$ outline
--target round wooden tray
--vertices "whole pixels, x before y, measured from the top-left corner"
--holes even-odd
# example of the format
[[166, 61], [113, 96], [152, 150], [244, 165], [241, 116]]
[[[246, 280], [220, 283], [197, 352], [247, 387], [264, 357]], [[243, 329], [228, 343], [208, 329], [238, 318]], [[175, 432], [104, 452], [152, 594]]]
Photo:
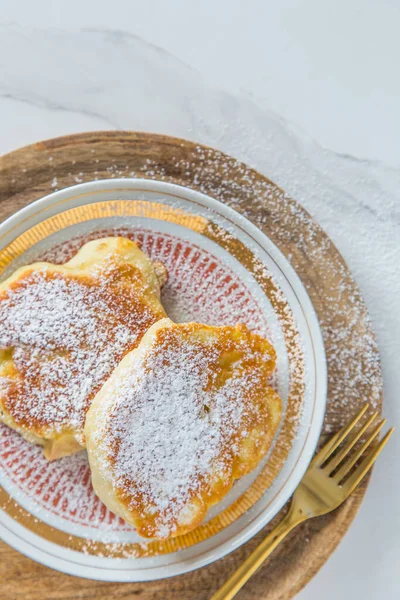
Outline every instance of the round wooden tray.
[[[346, 264], [329, 238], [302, 207], [288, 197], [274, 184], [259, 173], [215, 150], [180, 139], [144, 133], [122, 132], [95, 132], [47, 140], [12, 152], [2, 157], [0, 163], [0, 220], [27, 204], [53, 191], [82, 182], [113, 177], [141, 177], [166, 180], [202, 191], [228, 204], [246, 216], [265, 232], [290, 260], [306, 287], [319, 317], [323, 332], [328, 362], [329, 384], [327, 411], [322, 439], [346, 421], [367, 398], [379, 410], [382, 404], [382, 385], [378, 350], [365, 306]], [[95, 582], [57, 573], [24, 557], [4, 544], [0, 544], [0, 587], [4, 597], [32, 599], [78, 598], [199, 599], [206, 600], [264, 537], [271, 525], [246, 544], [221, 560], [194, 572], [171, 579], [137, 584], [122, 584]], [[286, 600], [293, 597], [317, 572], [337, 546], [353, 519], [365, 493], [369, 481], [365, 480], [353, 496], [339, 509], [329, 515], [306, 522], [284, 541], [239, 594], [244, 599]]]

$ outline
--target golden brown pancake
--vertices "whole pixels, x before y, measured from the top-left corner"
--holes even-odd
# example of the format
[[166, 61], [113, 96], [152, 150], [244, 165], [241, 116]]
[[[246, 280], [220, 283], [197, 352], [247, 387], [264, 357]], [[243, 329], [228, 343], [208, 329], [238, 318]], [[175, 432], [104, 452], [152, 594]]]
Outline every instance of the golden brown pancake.
[[168, 319], [162, 319], [152, 326], [136, 349], [126, 355], [94, 399], [87, 414], [85, 434], [94, 490], [108, 508], [136, 527], [139, 534], [145, 537], [168, 539], [188, 532], [199, 525], [212, 505], [220, 501], [232, 487], [233, 481], [254, 469], [270, 447], [281, 417], [281, 400], [267, 382], [275, 366], [275, 351], [269, 342], [241, 325], [234, 327], [215, 327], [193, 323], [175, 324]]
[[[138, 345], [143, 335], [153, 323], [166, 316], [160, 301], [160, 285], [154, 266], [132, 241], [119, 237], [110, 237], [89, 242], [65, 265], [38, 263], [18, 269], [13, 275], [0, 285], [0, 420], [15, 429], [29, 441], [43, 445], [45, 456], [50, 460], [71, 454], [84, 448], [83, 427], [86, 413], [92, 399], [123, 356]], [[160, 277], [164, 279], [165, 271], [159, 266]]]

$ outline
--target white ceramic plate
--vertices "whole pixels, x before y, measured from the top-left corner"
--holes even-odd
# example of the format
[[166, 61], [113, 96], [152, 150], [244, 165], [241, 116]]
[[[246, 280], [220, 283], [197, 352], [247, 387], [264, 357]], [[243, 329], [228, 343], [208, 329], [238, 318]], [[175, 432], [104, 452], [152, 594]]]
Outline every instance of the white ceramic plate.
[[110, 581], [144, 581], [181, 574], [216, 560], [244, 543], [270, 521], [293, 493], [310, 461], [321, 430], [326, 400], [326, 363], [322, 339], [316, 315], [306, 291], [289, 263], [271, 241], [245, 218], [216, 200], [189, 189], [162, 182], [134, 179], [112, 179], [82, 184], [49, 195], [24, 208], [0, 225], [0, 276], [2, 280], [19, 266], [41, 259], [64, 262], [87, 240], [106, 235], [126, 235], [138, 241], [151, 258], [163, 261], [169, 270], [169, 280], [163, 292], [163, 302], [170, 317], [177, 321], [194, 320], [215, 324], [243, 322], [270, 339], [278, 353], [277, 369], [273, 382], [283, 399], [284, 419], [270, 454], [256, 470], [236, 483], [226, 498], [212, 509], [205, 523], [192, 533], [167, 543], [146, 542], [128, 525], [110, 513], [93, 495], [85, 452], [49, 464], [42, 456], [40, 448], [30, 445], [6, 426], [0, 425], [0, 536], [10, 545], [47, 566], [78, 576]]

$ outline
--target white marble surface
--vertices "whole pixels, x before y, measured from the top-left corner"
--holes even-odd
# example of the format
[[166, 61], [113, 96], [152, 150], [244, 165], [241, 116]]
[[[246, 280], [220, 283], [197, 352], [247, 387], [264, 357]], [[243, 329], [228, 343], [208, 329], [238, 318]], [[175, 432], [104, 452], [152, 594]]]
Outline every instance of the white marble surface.
[[366, 498], [349, 533], [324, 568], [298, 597], [303, 600], [400, 598], [400, 580], [397, 573], [400, 557], [400, 429], [399, 370], [400, 334], [399, 304], [400, 288], [400, 79], [397, 71], [400, 52], [400, 4], [395, 0], [338, 0], [334, 2], [283, 0], [276, 2], [253, 0], [187, 2], [183, 0], [157, 1], [115, 0], [111, 3], [39, 0], [0, 0], [0, 153], [37, 140], [78, 131], [123, 128], [169, 133], [214, 145], [255, 166], [290, 192], [325, 228], [347, 260], [366, 298], [381, 348], [385, 383], [385, 414], [398, 431], [376, 469]]

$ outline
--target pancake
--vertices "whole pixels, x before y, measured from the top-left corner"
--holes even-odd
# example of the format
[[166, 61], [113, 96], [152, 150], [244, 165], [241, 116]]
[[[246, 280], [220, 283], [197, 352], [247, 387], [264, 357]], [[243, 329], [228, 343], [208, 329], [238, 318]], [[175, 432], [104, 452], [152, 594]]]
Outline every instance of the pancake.
[[[0, 420], [20, 433], [27, 440], [44, 446], [44, 454], [50, 460], [74, 453], [84, 447], [83, 427], [86, 413], [92, 399], [125, 354], [137, 346], [144, 334], [152, 324], [166, 315], [160, 301], [160, 282], [153, 264], [132, 241], [118, 236], [92, 241], [84, 245], [72, 259], [63, 265], [38, 263], [20, 268], [9, 278], [0, 285]], [[159, 264], [157, 270], [161, 280], [165, 281], [165, 269]]]
[[137, 348], [126, 355], [94, 399], [87, 414], [85, 434], [94, 490], [109, 509], [136, 527], [139, 534], [147, 538], [168, 539], [191, 531], [201, 523], [210, 507], [221, 500], [231, 488], [234, 481], [254, 469], [270, 447], [281, 418], [281, 402], [279, 396], [267, 383], [275, 367], [276, 357], [274, 349], [267, 340], [250, 332], [244, 325], [217, 327], [193, 323], [175, 324], [168, 319], [162, 319], [150, 328]]

